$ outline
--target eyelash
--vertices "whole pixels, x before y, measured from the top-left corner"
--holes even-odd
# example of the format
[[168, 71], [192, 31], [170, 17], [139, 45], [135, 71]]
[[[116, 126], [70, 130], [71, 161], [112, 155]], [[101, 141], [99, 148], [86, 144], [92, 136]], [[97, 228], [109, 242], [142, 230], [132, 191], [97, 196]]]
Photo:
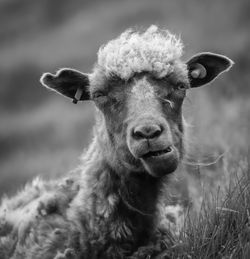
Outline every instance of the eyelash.
[[166, 95], [168, 96], [160, 97], [161, 99], [164, 103], [168, 103], [172, 109], [174, 107], [174, 103], [170, 100], [169, 101], [170, 94]]
[[174, 107], [174, 103], [168, 99], [164, 99], [165, 102], [169, 104], [172, 109]]

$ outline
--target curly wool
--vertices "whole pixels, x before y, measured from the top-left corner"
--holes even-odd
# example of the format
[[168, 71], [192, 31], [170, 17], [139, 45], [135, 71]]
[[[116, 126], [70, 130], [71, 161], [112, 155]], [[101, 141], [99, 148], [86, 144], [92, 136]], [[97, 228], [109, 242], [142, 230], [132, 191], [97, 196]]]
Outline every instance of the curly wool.
[[162, 30], [152, 24], [147, 30], [142, 33], [130, 29], [121, 34], [118, 38], [108, 42], [108, 43], [100, 48], [98, 54], [98, 59], [97, 64], [103, 69], [106, 76], [113, 74], [117, 75], [123, 79], [128, 79], [135, 73], [139, 73], [145, 71], [154, 73], [156, 77], [161, 78], [167, 75], [173, 71], [173, 63], [180, 59], [183, 49], [183, 45], [180, 39], [166, 30]]

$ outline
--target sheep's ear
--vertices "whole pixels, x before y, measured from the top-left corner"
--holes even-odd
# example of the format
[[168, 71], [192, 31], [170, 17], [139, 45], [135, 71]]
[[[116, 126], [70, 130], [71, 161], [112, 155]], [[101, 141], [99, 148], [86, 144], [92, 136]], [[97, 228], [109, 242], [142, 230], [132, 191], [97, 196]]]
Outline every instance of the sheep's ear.
[[89, 97], [88, 85], [89, 87], [89, 79], [87, 74], [84, 74], [78, 71], [73, 69], [64, 68], [60, 70], [55, 74], [48, 73], [44, 73], [41, 78], [40, 81], [44, 86], [61, 94], [68, 97], [73, 99], [73, 103], [77, 103], [77, 101], [87, 100], [91, 99]]
[[214, 79], [220, 74], [230, 69], [234, 63], [232, 60], [225, 56], [217, 54], [206, 52], [202, 53], [200, 53], [192, 57], [187, 63], [188, 72], [190, 81], [191, 87], [197, 87], [201, 86], [210, 82]]

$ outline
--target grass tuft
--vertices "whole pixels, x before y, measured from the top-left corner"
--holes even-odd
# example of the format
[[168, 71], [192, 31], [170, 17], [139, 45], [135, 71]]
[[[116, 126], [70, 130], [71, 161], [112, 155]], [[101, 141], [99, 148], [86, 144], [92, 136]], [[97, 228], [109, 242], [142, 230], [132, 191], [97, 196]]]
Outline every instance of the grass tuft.
[[190, 209], [187, 213], [184, 225], [179, 237], [177, 238], [172, 246], [165, 245], [165, 253], [155, 258], [249, 258], [250, 254], [250, 178], [248, 165], [242, 166], [243, 161], [240, 160], [237, 171], [232, 171], [229, 185], [222, 188], [217, 188], [217, 192], [214, 188], [204, 190], [202, 205], [199, 212], [197, 214]]

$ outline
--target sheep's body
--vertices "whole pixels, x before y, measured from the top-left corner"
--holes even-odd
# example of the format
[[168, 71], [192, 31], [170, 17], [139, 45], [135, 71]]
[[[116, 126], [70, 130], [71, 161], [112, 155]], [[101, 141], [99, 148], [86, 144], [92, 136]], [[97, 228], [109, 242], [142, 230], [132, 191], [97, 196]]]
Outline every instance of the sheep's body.
[[[232, 65], [232, 61], [223, 56], [210, 53], [204, 53], [194, 56], [188, 63], [181, 62], [182, 43], [167, 31], [152, 27], [142, 33], [129, 31], [100, 49], [97, 64], [92, 74], [88, 75], [72, 69], [62, 69], [55, 74], [45, 73], [41, 79], [43, 85], [73, 99], [75, 103], [80, 100], [93, 100], [97, 108], [96, 124], [94, 132], [94, 138], [88, 150], [83, 157], [80, 167], [64, 179], [48, 183], [36, 180], [12, 199], [4, 198], [0, 210], [0, 259], [21, 259], [100, 258], [123, 258], [134, 255], [138, 259], [142, 247], [157, 239], [168, 227], [165, 207], [170, 173], [176, 171], [185, 153], [185, 133], [182, 115], [182, 105], [187, 89], [205, 84], [214, 79], [217, 75], [226, 70]], [[195, 78], [189, 79], [193, 69]], [[202, 68], [203, 74], [196, 68]], [[147, 248], [145, 254], [149, 254]]]
[[73, 225], [66, 221], [66, 213], [68, 206], [77, 193], [78, 190], [75, 181], [69, 179], [64, 181], [46, 182], [37, 179], [28, 185], [12, 199], [3, 198], [0, 214], [1, 215], [0, 222], [0, 258], [39, 258], [54, 258], [55, 253], [63, 249], [64, 245], [69, 244], [68, 232], [73, 232]]

